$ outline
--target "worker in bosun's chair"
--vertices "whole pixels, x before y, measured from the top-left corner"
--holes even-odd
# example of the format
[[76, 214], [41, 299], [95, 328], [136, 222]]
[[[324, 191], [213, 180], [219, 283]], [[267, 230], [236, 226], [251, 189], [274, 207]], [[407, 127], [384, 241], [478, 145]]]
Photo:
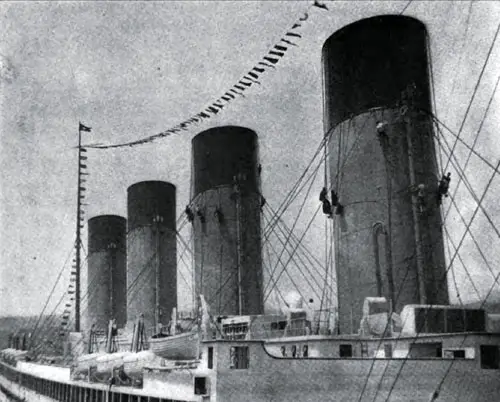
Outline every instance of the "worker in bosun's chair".
[[331, 192], [332, 206], [336, 207], [335, 212], [336, 215], [341, 215], [343, 212], [344, 208], [339, 202], [337, 193], [333, 190]]
[[322, 209], [324, 214], [328, 215], [328, 218], [331, 218], [333, 214], [332, 206], [330, 202], [327, 197], [327, 191], [326, 187], [323, 187], [322, 191], [320, 193], [319, 199], [322, 203]]
[[185, 209], [185, 212], [187, 216], [189, 222], [192, 222], [194, 219], [194, 214], [188, 204]]
[[443, 175], [439, 183], [437, 198], [438, 205], [440, 205], [442, 201], [442, 196], [448, 197], [448, 192], [451, 179], [451, 173], [449, 172], [448, 171], [447, 175]]
[[425, 201], [425, 185], [421, 183], [417, 187], [417, 194], [418, 206], [421, 214], [422, 213], [425, 211], [426, 204]]
[[388, 123], [385, 121], [377, 121], [376, 124], [377, 135], [381, 141], [384, 140], [388, 140], [388, 136], [387, 131]]

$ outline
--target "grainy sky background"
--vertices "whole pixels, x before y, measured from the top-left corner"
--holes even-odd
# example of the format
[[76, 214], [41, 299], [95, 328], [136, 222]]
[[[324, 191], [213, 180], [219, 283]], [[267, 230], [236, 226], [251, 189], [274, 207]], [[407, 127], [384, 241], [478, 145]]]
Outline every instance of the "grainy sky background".
[[[76, 151], [78, 120], [93, 128], [84, 142], [109, 144], [134, 140], [163, 131], [203, 110], [233, 85], [265, 55], [312, 3], [299, 1], [77, 2], [0, 2], [1, 103], [0, 242], [0, 315], [38, 315], [74, 243], [76, 192]], [[190, 139], [199, 132], [215, 125], [232, 124], [247, 126], [259, 133], [264, 195], [275, 209], [305, 168], [322, 138], [321, 48], [325, 40], [338, 29], [361, 18], [402, 11], [408, 1], [327, 1], [329, 12], [313, 7], [299, 31], [303, 36], [278, 64], [276, 70], [269, 72], [241, 98], [233, 102], [217, 116], [182, 133], [138, 147], [88, 151], [87, 218], [102, 214], [126, 214], [126, 188], [140, 180], [167, 180], [177, 185], [179, 216], [188, 200], [190, 173]], [[456, 1], [438, 2], [412, 1], [404, 13], [424, 21], [430, 31], [438, 117], [452, 129], [458, 131], [500, 19], [500, 3], [492, 1]], [[500, 71], [500, 46], [496, 42], [461, 135], [471, 145]], [[481, 130], [476, 150], [495, 166], [500, 155], [498, 94]], [[482, 298], [487, 294], [493, 280], [469, 237], [463, 244], [462, 255]], [[471, 227], [496, 273], [500, 270], [499, 239], [481, 212]], [[475, 192], [480, 196], [493, 171], [474, 155], [466, 172]], [[317, 218], [304, 243], [324, 260], [324, 216]], [[496, 176], [483, 203], [496, 225], [500, 227], [500, 208], [497, 204], [500, 182]], [[300, 235], [319, 204], [320, 179], [305, 203], [304, 215], [296, 227]], [[455, 269], [458, 286], [463, 300], [479, 299], [458, 260]], [[471, 216], [476, 205], [463, 185], [455, 198], [466, 218]], [[454, 243], [458, 244], [464, 229], [455, 210], [446, 221]], [[47, 310], [53, 308], [69, 284], [70, 260]], [[299, 199], [283, 217], [290, 227], [298, 209]], [[467, 155], [467, 148], [458, 144], [455, 155], [463, 166]], [[179, 297], [180, 308], [188, 308], [191, 297]], [[188, 288], [179, 276], [179, 289], [186, 295]], [[454, 287], [449, 279], [451, 298], [456, 300]], [[450, 145], [454, 137], [445, 134]], [[185, 266], [181, 266], [185, 276], [189, 276]]]

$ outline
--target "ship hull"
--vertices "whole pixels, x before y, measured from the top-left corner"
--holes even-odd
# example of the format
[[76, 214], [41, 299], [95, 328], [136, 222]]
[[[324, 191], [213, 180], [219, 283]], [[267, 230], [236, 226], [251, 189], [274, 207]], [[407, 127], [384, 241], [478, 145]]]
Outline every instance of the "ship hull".
[[162, 402], [173, 399], [186, 401], [237, 402], [333, 401], [360, 402], [429, 402], [433, 393], [439, 389], [438, 402], [497, 402], [500, 394], [500, 371], [479, 369], [475, 361], [432, 359], [373, 359], [289, 358], [277, 357], [271, 354], [260, 341], [243, 344], [249, 348], [250, 361], [247, 369], [237, 370], [229, 368], [230, 350], [235, 344], [226, 343], [212, 344], [215, 348], [216, 364], [213, 370], [203, 370], [204, 374], [209, 378], [209, 391], [207, 396], [191, 395], [184, 398], [174, 397], [173, 392], [182, 385], [189, 387], [192, 382], [192, 374], [187, 370], [171, 371], [153, 370], [144, 372], [144, 385], [142, 389], [115, 387], [111, 390], [107, 385], [61, 379], [34, 372], [28, 376], [26, 369], [19, 370], [1, 363], [0, 385], [16, 396], [25, 400], [54, 401], [70, 401], [91, 400], [95, 402], [106, 402], [109, 397], [108, 393], [119, 398], [126, 395], [135, 395], [138, 401], [144, 402], [155, 396]]
[[[483, 369], [477, 360], [440, 359], [436, 358], [420, 359], [390, 358], [379, 359], [365, 358], [305, 358], [279, 357], [270, 353], [265, 344], [254, 342], [239, 345], [220, 343], [214, 346], [214, 353], [217, 357], [217, 375], [213, 379], [216, 391], [215, 402], [265, 401], [281, 402], [290, 401], [395, 402], [429, 402], [436, 391], [440, 394], [435, 402], [498, 402], [500, 394], [500, 370]], [[247, 369], [230, 369], [231, 348], [241, 346], [249, 348], [248, 352], [249, 360]]]

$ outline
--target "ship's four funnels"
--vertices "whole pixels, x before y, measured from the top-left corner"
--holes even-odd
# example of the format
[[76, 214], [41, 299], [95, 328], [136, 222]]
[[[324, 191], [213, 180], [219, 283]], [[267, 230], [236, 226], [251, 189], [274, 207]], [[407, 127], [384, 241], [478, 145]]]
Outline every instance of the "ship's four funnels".
[[100, 329], [106, 329], [110, 320], [115, 318], [118, 328], [124, 327], [127, 319], [126, 300], [126, 219], [120, 216], [112, 215], [104, 215], [91, 218], [88, 222], [88, 287], [87, 291], [88, 297], [88, 326], [95, 324]]
[[176, 213], [176, 189], [173, 184], [160, 181], [147, 181], [134, 184], [128, 188], [127, 279], [127, 310], [129, 323], [133, 322], [143, 314], [145, 328], [149, 331], [154, 331], [158, 324], [167, 325], [171, 319], [172, 310], [177, 306]]
[[395, 311], [399, 312], [404, 305], [413, 303], [448, 304], [448, 296], [440, 211], [437, 201], [438, 178], [442, 172], [438, 172], [433, 137], [428, 67], [427, 34], [425, 26], [416, 19], [399, 16], [380, 16], [359, 21], [345, 27], [333, 34], [324, 44], [323, 53], [325, 92], [325, 130], [328, 140], [331, 185], [345, 211], [334, 218], [339, 318], [339, 329], [342, 334], [358, 332], [364, 298], [370, 296], [384, 296], [391, 300]]
[[210, 129], [198, 134], [192, 141], [193, 166], [192, 201], [189, 207], [193, 215], [193, 224], [195, 255], [195, 294], [202, 294], [210, 307], [211, 313], [216, 315], [263, 314], [261, 238], [261, 200], [258, 158], [258, 139], [256, 133], [248, 128], [233, 126], [224, 126]]

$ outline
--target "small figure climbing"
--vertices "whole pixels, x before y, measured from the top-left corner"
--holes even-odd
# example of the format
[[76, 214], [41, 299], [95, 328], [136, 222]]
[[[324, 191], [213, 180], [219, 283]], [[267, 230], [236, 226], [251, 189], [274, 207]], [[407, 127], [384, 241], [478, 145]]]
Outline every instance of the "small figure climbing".
[[328, 218], [332, 218], [334, 211], [333, 207], [336, 207], [335, 212], [337, 215], [342, 213], [343, 208], [338, 201], [338, 197], [336, 193], [332, 189], [331, 194], [332, 198], [332, 202], [329, 201], [327, 195], [327, 190], [325, 186], [320, 193], [319, 199], [322, 203], [322, 209], [324, 214], [327, 214]]
[[194, 214], [188, 204], [185, 209], [185, 212], [187, 216], [189, 222], [193, 222], [194, 218]]
[[266, 204], [266, 198], [265, 200], [264, 196], [261, 195], [261, 199], [260, 206], [261, 212], [263, 209], [263, 208]]
[[205, 217], [203, 213], [199, 208], [197, 211], [197, 216], [199, 217], [200, 221], [202, 224], [205, 223]]
[[319, 199], [322, 203], [322, 209], [324, 214], [328, 215], [328, 218], [331, 218], [333, 214], [332, 206], [330, 202], [327, 197], [327, 190], [324, 186], [320, 193]]
[[333, 189], [331, 192], [332, 206], [335, 206], [335, 214], [338, 215], [342, 215], [344, 209], [343, 205], [339, 202], [339, 199], [337, 194]]
[[323, 213], [329, 216], [327, 217], [330, 218], [331, 218], [333, 214], [332, 206], [327, 198], [326, 198], [322, 201], [323, 205]]
[[377, 120], [376, 125], [377, 134], [380, 140], [384, 140], [383, 139], [387, 140], [388, 138], [387, 129], [388, 123], [385, 121], [378, 121]]
[[331, 201], [332, 199], [331, 203], [333, 206], [337, 206], [338, 204], [338, 197], [335, 191], [333, 189], [331, 192]]
[[443, 196], [448, 197], [448, 192], [451, 179], [451, 173], [449, 172], [448, 171], [447, 175], [443, 175], [439, 183], [437, 198], [438, 205], [441, 205]]
[[320, 193], [319, 198], [319, 199], [322, 203], [327, 197], [327, 191], [326, 187], [323, 187], [323, 188]]
[[417, 187], [417, 196], [418, 206], [421, 214], [422, 213], [425, 211], [425, 185], [421, 183]]

